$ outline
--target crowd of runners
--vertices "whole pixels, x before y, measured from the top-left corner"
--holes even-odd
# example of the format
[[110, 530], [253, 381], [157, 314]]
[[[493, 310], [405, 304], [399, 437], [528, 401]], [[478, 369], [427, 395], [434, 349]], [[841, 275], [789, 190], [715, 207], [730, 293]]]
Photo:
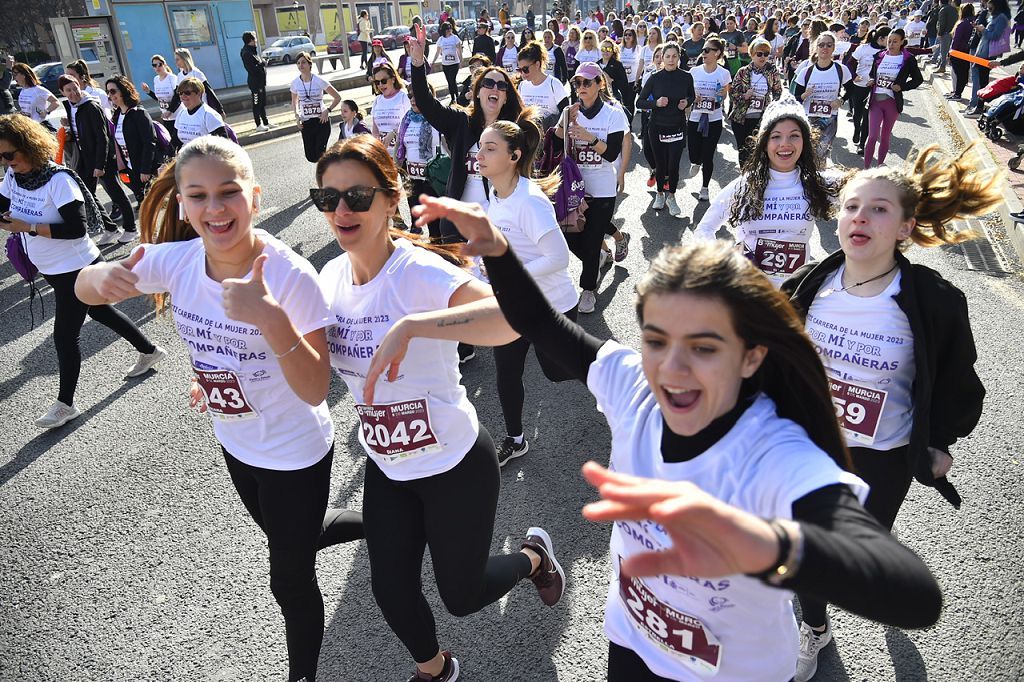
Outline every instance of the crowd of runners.
[[[604, 616], [609, 680], [811, 680], [831, 635], [826, 604], [896, 627], [925, 628], [939, 620], [943, 596], [927, 565], [889, 533], [914, 478], [954, 501], [950, 448], [979, 422], [984, 397], [965, 296], [939, 274], [908, 259], [906, 249], [956, 243], [974, 237], [954, 221], [986, 213], [1001, 200], [992, 174], [977, 171], [971, 147], [955, 156], [930, 146], [904, 167], [883, 165], [906, 92], [922, 83], [918, 57], [931, 48], [926, 9], [893, 2], [835, 9], [783, 2], [756, 6], [706, 5], [555, 16], [542, 32], [503, 33], [497, 46], [483, 14], [471, 47], [446, 23], [430, 58], [423, 26], [417, 23], [397, 67], [380, 49], [364, 59], [376, 96], [368, 116], [311, 70], [312, 57], [301, 54], [290, 92], [304, 157], [315, 167], [310, 199], [339, 248], [320, 273], [288, 244], [260, 229], [261, 174], [234, 138], [217, 95], [185, 49], [152, 57], [153, 79], [137, 86], [121, 75], [97, 85], [78, 62], [60, 79], [67, 129], [55, 135], [43, 122], [62, 103], [41, 89], [29, 67], [13, 63], [21, 112], [0, 116], [0, 226], [10, 234], [7, 254], [28, 280], [38, 272], [52, 289], [59, 391], [37, 427], [55, 429], [80, 416], [74, 397], [82, 362], [78, 336], [87, 315], [116, 331], [139, 353], [127, 376], [141, 376], [167, 356], [116, 305], [142, 295], [174, 320], [191, 365], [190, 405], [207, 413], [237, 495], [268, 540], [271, 590], [284, 617], [290, 681], [316, 679], [325, 609], [314, 566], [320, 547], [365, 540], [373, 593], [384, 621], [409, 651], [413, 680], [455, 680], [474, 654], [447, 650], [419, 581], [428, 546], [443, 608], [467, 618], [528, 580], [548, 607], [558, 608], [568, 579], [546, 530], [526, 527], [518, 550], [491, 555], [502, 465], [526, 454], [524, 367], [532, 345], [547, 380], [584, 382], [612, 430], [609, 459], [582, 468], [600, 498], [582, 511], [593, 522], [611, 522], [611, 577]], [[591, 334], [577, 321], [596, 310], [600, 269], [627, 259], [631, 234], [612, 223], [634, 147], [643, 155], [654, 191], [650, 211], [681, 217], [676, 192], [693, 174], [698, 201], [711, 202], [693, 233], [659, 250], [635, 287], [639, 350]], [[366, 466], [361, 510], [327, 508], [336, 434], [326, 400], [333, 370], [352, 394]], [[461, 380], [460, 367], [481, 347], [493, 347], [503, 424], [482, 424]], [[849, 172], [831, 161], [844, 106], [851, 116], [864, 168]], [[713, 195], [710, 187], [727, 123], [740, 157], [739, 177]], [[817, 263], [808, 256], [813, 230], [835, 217], [840, 249]], [[440, 60], [451, 96], [442, 102], [426, 75]], [[106, 262], [98, 246], [137, 241], [128, 258]], [[159, 121], [142, 108], [140, 91], [160, 103]], [[101, 182], [122, 226], [96, 197]], [[456, 76], [465, 58], [471, 75], [461, 86]], [[718, 609], [709, 588], [736, 608]], [[248, 49], [247, 67], [260, 67], [258, 52]]]

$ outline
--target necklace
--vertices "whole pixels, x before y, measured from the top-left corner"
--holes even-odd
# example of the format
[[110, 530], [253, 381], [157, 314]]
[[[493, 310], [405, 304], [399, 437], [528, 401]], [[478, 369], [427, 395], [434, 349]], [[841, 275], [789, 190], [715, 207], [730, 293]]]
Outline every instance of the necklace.
[[853, 288], [859, 287], [863, 285], [880, 279], [885, 277], [894, 271], [898, 266], [898, 264], [894, 264], [890, 269], [883, 273], [866, 280], [847, 286], [837, 290], [833, 287], [827, 289], [819, 294], [819, 298], [825, 298], [835, 293], [841, 293]]

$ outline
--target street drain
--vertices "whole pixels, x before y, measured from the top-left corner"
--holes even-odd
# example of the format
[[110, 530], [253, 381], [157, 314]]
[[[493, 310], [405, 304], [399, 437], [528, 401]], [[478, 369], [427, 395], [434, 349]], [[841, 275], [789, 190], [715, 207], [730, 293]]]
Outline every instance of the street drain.
[[[995, 276], [1005, 276], [1009, 273], [1002, 260], [987, 237], [981, 237], [976, 239], [963, 242], [958, 245], [965, 258], [968, 269], [981, 272]], [[984, 228], [979, 221], [972, 220], [968, 221], [969, 227], [979, 234], [985, 234]]]

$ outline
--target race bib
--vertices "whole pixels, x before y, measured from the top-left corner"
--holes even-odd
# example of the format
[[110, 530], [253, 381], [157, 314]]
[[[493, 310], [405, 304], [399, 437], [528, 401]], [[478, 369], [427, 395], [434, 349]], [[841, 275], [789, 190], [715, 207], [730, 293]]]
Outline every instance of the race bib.
[[415, 180], [422, 180], [426, 178], [425, 171], [426, 173], [426, 163], [411, 162], [407, 162], [407, 173], [409, 178]]
[[390, 464], [440, 448], [437, 438], [432, 430], [426, 401], [422, 398], [393, 403], [371, 405], [357, 404], [356, 408], [360, 423], [361, 433], [366, 446]]
[[874, 443], [882, 411], [887, 398], [887, 392], [873, 388], [829, 377], [828, 382], [838, 422], [842, 430], [849, 440], [863, 446], [870, 446]]
[[712, 112], [715, 108], [715, 99], [712, 97], [703, 97], [697, 101], [694, 106], [694, 110], [700, 112]]
[[302, 101], [301, 108], [301, 116], [304, 118], [313, 118], [321, 116], [322, 106], [322, 102], [318, 101], [307, 101]]
[[762, 238], [758, 238], [755, 245], [754, 258], [755, 265], [763, 272], [767, 274], [790, 274], [803, 265], [806, 261], [807, 245], [803, 243], [777, 240]]
[[879, 88], [891, 90], [892, 86], [894, 83], [894, 78], [887, 75], [883, 75], [879, 74], [875, 85]]
[[208, 410], [214, 418], [224, 421], [239, 421], [257, 418], [259, 415], [247, 400], [236, 373], [228, 370], [202, 370], [193, 368], [198, 383], [204, 394]]
[[572, 148], [572, 155], [577, 164], [580, 169], [598, 169], [602, 167], [603, 157], [597, 152], [595, 148], [578, 144], [574, 144]]
[[467, 153], [465, 162], [467, 174], [471, 176], [479, 176], [479, 163], [476, 157], [475, 153]]
[[387, 146], [389, 150], [394, 150], [396, 145], [397, 139], [397, 134], [390, 144], [388, 144], [387, 139], [391, 131], [387, 132], [380, 132], [379, 135], [381, 141]]
[[831, 102], [822, 100], [811, 100], [809, 107], [809, 114], [812, 116], [831, 117], [833, 112]]
[[457, 55], [454, 53], [444, 53], [442, 56], [442, 65], [453, 65], [457, 63]]
[[163, 111], [167, 111], [169, 108], [169, 101], [165, 100], [158, 100], [159, 108]]
[[726, 58], [731, 59], [736, 58], [737, 54], [737, 46], [734, 44], [726, 41], [725, 48]]
[[749, 101], [748, 112], [759, 112], [764, 111], [766, 100], [765, 96], [754, 95]]
[[659, 134], [659, 141], [663, 143], [672, 143], [680, 141], [685, 138], [685, 131], [680, 131], [676, 133], [664, 134]]
[[715, 675], [719, 669], [722, 650], [721, 644], [699, 619], [676, 610], [656, 597], [640, 579], [627, 576], [622, 572], [620, 558], [619, 585], [619, 594], [635, 628], [686, 667], [702, 675]]

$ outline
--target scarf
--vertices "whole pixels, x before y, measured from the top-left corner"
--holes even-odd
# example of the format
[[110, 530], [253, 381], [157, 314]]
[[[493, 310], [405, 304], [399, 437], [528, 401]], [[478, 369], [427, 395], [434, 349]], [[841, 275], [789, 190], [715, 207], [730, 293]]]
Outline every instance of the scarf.
[[589, 108], [584, 107], [581, 100], [580, 105], [579, 112], [587, 118], [593, 120], [600, 111], [603, 106], [603, 100], [599, 95], [596, 99], [595, 104]]
[[105, 229], [116, 230], [117, 226], [98, 202], [75, 171], [51, 161], [45, 167], [23, 174], [14, 173], [15, 183], [21, 188], [30, 191], [39, 189], [46, 185], [57, 173], [66, 173], [74, 179], [84, 199], [87, 232], [95, 233]]
[[411, 123], [420, 123], [418, 142], [419, 158], [424, 159], [429, 159], [434, 157], [433, 136], [433, 130], [423, 114], [409, 110], [400, 124], [397, 141], [396, 160], [400, 162], [406, 159], [406, 152], [404, 143], [405, 133]]

